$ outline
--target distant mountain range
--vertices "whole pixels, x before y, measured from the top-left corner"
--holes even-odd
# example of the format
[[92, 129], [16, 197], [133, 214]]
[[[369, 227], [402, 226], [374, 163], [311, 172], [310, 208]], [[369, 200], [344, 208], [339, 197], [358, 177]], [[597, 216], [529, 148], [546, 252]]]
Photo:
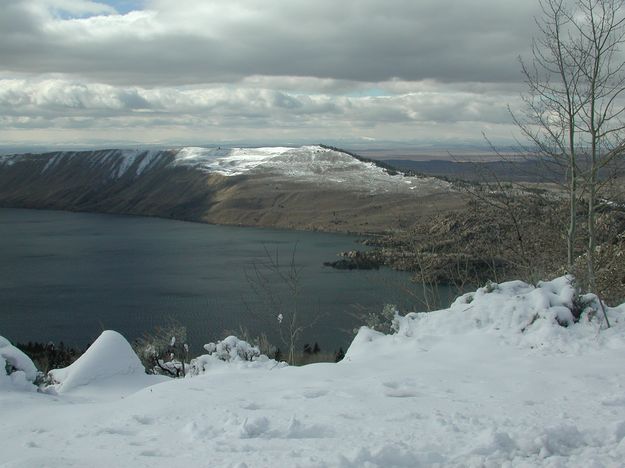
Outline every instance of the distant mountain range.
[[385, 159], [386, 163], [400, 170], [413, 172], [431, 176], [482, 182], [498, 180], [504, 182], [545, 182], [562, 180], [564, 173], [562, 168], [552, 163], [548, 164], [543, 160], [537, 158], [533, 160], [518, 158], [510, 158], [502, 160], [455, 161], [436, 159], [416, 161], [404, 159]]

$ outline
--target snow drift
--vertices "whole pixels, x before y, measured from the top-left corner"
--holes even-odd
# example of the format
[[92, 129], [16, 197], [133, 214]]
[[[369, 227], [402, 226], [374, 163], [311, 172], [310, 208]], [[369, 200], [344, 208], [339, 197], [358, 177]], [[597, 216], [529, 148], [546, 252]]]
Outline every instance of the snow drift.
[[4, 337], [0, 336], [0, 390], [4, 389], [19, 390], [29, 390], [34, 391], [35, 387], [33, 384], [37, 376], [37, 370], [31, 359], [24, 353], [13, 345]]
[[49, 374], [53, 381], [56, 391], [60, 393], [67, 392], [87, 385], [97, 387], [103, 384], [109, 385], [118, 383], [124, 385], [135, 384], [140, 388], [144, 386], [147, 380], [144, 367], [128, 342], [122, 335], [114, 331], [108, 330], [102, 333], [80, 358], [66, 368], [50, 370]]
[[404, 316], [396, 315], [393, 323], [394, 335], [387, 336], [364, 327], [359, 332], [346, 354], [347, 359], [353, 359], [362, 354], [366, 358], [372, 351], [367, 344], [381, 338], [392, 343], [408, 339], [423, 348], [431, 337], [444, 338], [454, 340], [454, 336], [480, 333], [495, 336], [502, 342], [518, 347], [548, 350], [559, 353], [578, 354], [591, 350], [614, 346], [621, 347], [625, 342], [625, 329], [623, 325], [625, 304], [615, 308], [607, 308], [606, 312], [613, 327], [607, 328], [597, 296], [590, 294], [580, 295], [574, 286], [572, 277], [564, 276], [548, 282], [539, 282], [537, 286], [518, 281], [512, 281], [499, 284], [493, 283], [456, 299], [448, 309], [427, 313], [411, 313]]

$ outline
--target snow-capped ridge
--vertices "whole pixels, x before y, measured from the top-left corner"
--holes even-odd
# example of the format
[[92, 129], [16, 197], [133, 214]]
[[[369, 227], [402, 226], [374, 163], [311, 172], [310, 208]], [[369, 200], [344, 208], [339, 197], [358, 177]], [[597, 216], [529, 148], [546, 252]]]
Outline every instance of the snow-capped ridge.
[[441, 188], [450, 188], [449, 184], [439, 179], [408, 176], [390, 170], [381, 164], [361, 158], [340, 150], [328, 147], [311, 145], [298, 147], [236, 148], [210, 148], [188, 147], [177, 150], [173, 165], [192, 167], [210, 173], [214, 173], [229, 177], [243, 175], [267, 175], [280, 176], [290, 180], [305, 182], [329, 186], [342, 186], [376, 193], [383, 192], [408, 193], [427, 184]]
[[186, 147], [178, 150], [175, 159], [174, 165], [192, 166], [206, 171], [220, 174], [226, 176], [232, 176], [261, 171], [266, 171], [295, 176], [305, 176], [329, 174], [334, 171], [357, 170], [374, 170], [378, 172], [375, 164], [361, 161], [347, 153], [320, 146], [304, 146], [300, 147], [269, 147], [247, 148], [216, 148]]
[[41, 175], [51, 175], [72, 165], [81, 171], [99, 171], [108, 181], [126, 178], [137, 179], [157, 168], [173, 169], [181, 167], [189, 168], [209, 174], [216, 174], [226, 177], [248, 175], [275, 176], [295, 181], [373, 192], [406, 193], [419, 188], [449, 188], [449, 184], [439, 179], [407, 176], [389, 169], [383, 165], [331, 147], [310, 145], [298, 147], [264, 147], [252, 148], [188, 147], [168, 149], [114, 149], [87, 151], [66, 151], [33, 155], [10, 155], [0, 157], [0, 166], [12, 166], [24, 161], [38, 160], [42, 162]]

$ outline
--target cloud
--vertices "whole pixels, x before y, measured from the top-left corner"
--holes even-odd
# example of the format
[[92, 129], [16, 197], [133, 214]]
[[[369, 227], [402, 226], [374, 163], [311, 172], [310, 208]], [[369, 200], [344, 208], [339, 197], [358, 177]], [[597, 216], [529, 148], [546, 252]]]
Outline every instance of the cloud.
[[488, 127], [500, 136], [510, 131], [507, 104], [514, 106], [523, 87], [517, 56], [526, 52], [534, 31], [535, 2], [512, 0], [314, 0], [177, 0], [145, 0], [141, 10], [130, 9], [134, 2], [106, 0], [3, 0], [0, 32], [0, 138], [8, 139], [67, 138], [68, 133], [84, 139], [114, 134], [150, 142], [150, 138], [191, 139], [197, 134], [216, 139], [247, 138], [256, 135], [299, 136], [321, 140], [328, 136], [362, 135], [368, 138], [432, 138], [481, 139], [481, 131]]
[[[445, 1], [435, 0], [390, 0], [384, 3], [377, 0], [278, 0], [270, 2], [255, 0], [185, 0], [181, 1], [155, 0], [148, 2], [146, 10], [121, 15], [111, 12], [111, 6], [84, 0], [5, 0], [2, 24], [25, 23], [27, 28], [4, 28], [0, 56], [4, 69], [20, 72], [39, 73], [63, 72], [75, 74], [102, 82], [144, 85], [173, 85], [240, 80], [250, 76], [290, 76], [375, 82], [396, 78], [409, 81], [429, 79], [447, 82], [482, 82], [519, 81], [516, 56], [525, 51], [532, 34], [532, 16], [535, 12], [535, 3], [504, 0]], [[94, 16], [67, 19], [50, 13], [59, 7], [80, 14], [91, 11]]]
[[[498, 123], [509, 120], [506, 105], [499, 97], [486, 94], [447, 91], [441, 92], [420, 90], [418, 85], [413, 92], [379, 96], [339, 96], [325, 93], [301, 94], [275, 89], [221, 85], [207, 86], [151, 88], [114, 86], [106, 84], [76, 82], [58, 77], [36, 81], [21, 79], [0, 79], [0, 114], [4, 116], [3, 128], [42, 128], [46, 125], [51, 127], [83, 129], [91, 126], [95, 128], [130, 127], [152, 128], [178, 126], [199, 129], [211, 127], [234, 129], [264, 128], [297, 130], [304, 134], [312, 129], [330, 128], [359, 129], [383, 128], [389, 125], [418, 125], [471, 123], [475, 126]], [[369, 83], [368, 88], [376, 88], [379, 84]], [[310, 79], [306, 79], [304, 84], [311, 85]]]

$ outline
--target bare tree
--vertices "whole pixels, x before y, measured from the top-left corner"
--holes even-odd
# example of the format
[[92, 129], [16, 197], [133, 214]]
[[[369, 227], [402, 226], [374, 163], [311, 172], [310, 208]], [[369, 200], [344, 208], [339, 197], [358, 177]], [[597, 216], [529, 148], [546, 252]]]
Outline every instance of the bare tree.
[[265, 262], [252, 264], [251, 270], [246, 271], [247, 280], [251, 290], [263, 303], [265, 307], [270, 313], [270, 318], [275, 321], [280, 339], [287, 350], [287, 361], [290, 365], [295, 363], [295, 350], [304, 331], [314, 326], [321, 317], [320, 311], [304, 313], [301, 294], [301, 268], [296, 263], [297, 244], [294, 245], [288, 265], [281, 264], [278, 249], [272, 255], [265, 246]]
[[563, 167], [566, 174], [569, 206], [569, 219], [567, 233], [567, 266], [572, 269], [576, 254], [578, 211], [580, 200], [584, 199], [586, 207], [587, 244], [586, 248], [588, 287], [595, 291], [596, 208], [601, 184], [599, 173], [623, 154], [625, 135], [623, 95], [625, 91], [624, 59], [619, 49], [625, 38], [624, 0], [539, 0], [543, 15], [536, 20], [540, 34], [533, 42], [531, 62], [521, 62], [528, 90], [523, 97], [525, 112], [519, 115], [513, 113], [513, 117], [523, 136], [529, 140], [529, 149], [545, 160]]
[[577, 119], [583, 105], [583, 99], [579, 92], [582, 73], [578, 65], [576, 40], [571, 34], [573, 12], [567, 8], [568, 0], [539, 0], [542, 16], [536, 20], [540, 35], [532, 41], [532, 61], [521, 63], [528, 91], [522, 98], [525, 105], [525, 112], [520, 116], [513, 113], [513, 118], [523, 135], [530, 143], [530, 152], [535, 152], [538, 158], [565, 168], [569, 205], [569, 220], [567, 232], [567, 268], [572, 269], [575, 256], [575, 243], [577, 235], [577, 209], [579, 193], [578, 164]]
[[589, 154], [588, 171], [586, 178], [587, 214], [588, 237], [587, 252], [588, 284], [591, 290], [596, 291], [595, 260], [596, 232], [596, 210], [600, 186], [599, 171], [607, 166], [615, 159], [622, 156], [625, 145], [625, 121], [622, 117], [625, 110], [623, 95], [625, 91], [625, 63], [619, 49], [625, 40], [625, 8], [622, 0], [581, 0], [577, 13], [580, 19], [574, 22], [576, 35], [580, 38], [577, 54], [578, 64], [583, 77], [580, 93], [585, 99], [580, 116], [580, 129], [583, 134], [582, 144], [586, 147]]

